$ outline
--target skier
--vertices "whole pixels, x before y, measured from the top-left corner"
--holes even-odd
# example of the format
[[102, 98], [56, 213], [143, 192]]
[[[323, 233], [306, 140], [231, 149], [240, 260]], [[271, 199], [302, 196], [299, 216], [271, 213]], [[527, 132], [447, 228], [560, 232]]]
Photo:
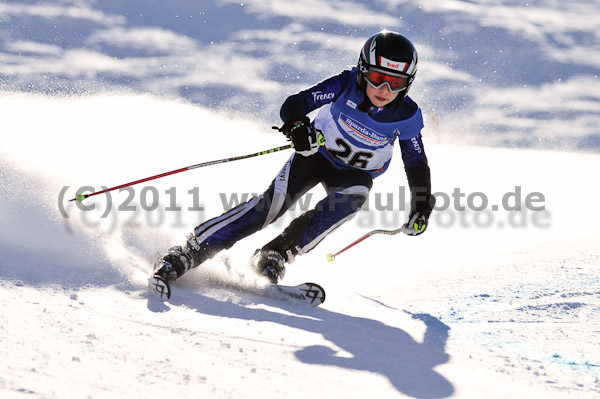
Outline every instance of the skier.
[[[294, 258], [311, 250], [329, 234], [354, 216], [366, 200], [375, 178], [386, 172], [392, 157], [394, 141], [398, 139], [411, 193], [411, 211], [403, 232], [409, 235], [419, 235], [425, 231], [435, 199], [431, 194], [430, 172], [420, 132], [423, 127], [422, 111], [407, 94], [414, 80], [417, 69], [417, 52], [409, 40], [398, 33], [384, 30], [368, 38], [360, 53], [358, 65], [287, 98], [281, 107], [280, 116], [284, 123], [280, 130], [293, 144], [295, 151], [264, 193], [196, 227], [183, 245], [170, 248], [155, 266], [154, 274], [171, 281], [216, 255], [219, 251], [230, 248], [238, 241], [262, 229], [284, 214], [289, 207], [317, 184], [321, 182], [327, 194], [314, 208], [298, 217], [278, 236], [255, 253], [251, 260], [252, 266], [272, 283], [277, 283], [284, 275], [285, 265], [293, 262]], [[317, 108], [318, 112], [312, 123], [306, 115]]]

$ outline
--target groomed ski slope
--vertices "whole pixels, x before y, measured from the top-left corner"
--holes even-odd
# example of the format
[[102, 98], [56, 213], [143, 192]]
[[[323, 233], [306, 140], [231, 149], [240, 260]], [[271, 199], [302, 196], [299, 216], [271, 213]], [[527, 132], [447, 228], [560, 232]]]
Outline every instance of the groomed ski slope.
[[[201, 270], [193, 270], [174, 285], [173, 299], [163, 305], [147, 299], [145, 280], [153, 254], [181, 241], [199, 221], [218, 214], [237, 195], [262, 192], [291, 153], [279, 153], [187, 172], [134, 188], [132, 202], [126, 201], [130, 192], [90, 198], [82, 204], [96, 209], [80, 209], [70, 200], [81, 186], [108, 187], [201, 162], [254, 152], [284, 144], [285, 140], [262, 121], [235, 119], [172, 99], [119, 93], [88, 97], [48, 97], [5, 92], [0, 95], [3, 133], [0, 137], [0, 365], [0, 396], [4, 398], [97, 398], [166, 396], [197, 398], [343, 397], [348, 398], [597, 398], [600, 394], [600, 277], [599, 188], [594, 173], [600, 169], [600, 156], [592, 154], [450, 145], [427, 128], [424, 133], [436, 193], [449, 199], [448, 207], [433, 214], [429, 229], [422, 237], [373, 236], [328, 264], [324, 258], [370, 230], [396, 228], [406, 220], [401, 193], [405, 180], [401, 159], [394, 160], [388, 173], [377, 180], [366, 210], [288, 268], [284, 283], [317, 282], [327, 290], [327, 301], [319, 308], [306, 308], [213, 287]], [[251, 254], [292, 220], [287, 216], [271, 227], [237, 244], [228, 254], [240, 268]], [[522, 203], [530, 193], [538, 210], [507, 211], [520, 189]], [[208, 273], [219, 273], [219, 261], [207, 265]]]

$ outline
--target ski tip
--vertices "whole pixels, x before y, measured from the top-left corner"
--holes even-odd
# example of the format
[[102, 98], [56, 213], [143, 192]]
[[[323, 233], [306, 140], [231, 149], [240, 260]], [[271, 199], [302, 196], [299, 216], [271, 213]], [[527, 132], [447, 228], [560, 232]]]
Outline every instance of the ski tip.
[[315, 307], [320, 305], [320, 304], [324, 303], [326, 296], [325, 291], [322, 286], [318, 284], [310, 282], [304, 283], [309, 289], [305, 290], [305, 294], [311, 301], [311, 306]]
[[335, 255], [330, 253], [328, 254], [327, 255], [327, 260], [329, 263], [333, 263], [335, 260]]
[[152, 275], [148, 280], [148, 287], [149, 293], [153, 295], [158, 297], [163, 302], [171, 298], [171, 290], [170, 285], [167, 280], [162, 277], [157, 275]]

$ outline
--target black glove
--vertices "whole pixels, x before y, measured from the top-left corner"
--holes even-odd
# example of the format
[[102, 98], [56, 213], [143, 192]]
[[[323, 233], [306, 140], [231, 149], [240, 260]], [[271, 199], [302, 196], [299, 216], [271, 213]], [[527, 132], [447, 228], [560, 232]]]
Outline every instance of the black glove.
[[407, 235], [412, 236], [420, 235], [426, 230], [428, 223], [428, 217], [420, 212], [411, 212], [408, 222], [402, 226], [402, 232]]
[[295, 150], [302, 156], [309, 156], [315, 154], [318, 150], [319, 146], [323, 144], [323, 137], [322, 133], [311, 125], [309, 118], [305, 116], [298, 120], [286, 122], [281, 128], [277, 129], [286, 135], [287, 139], [292, 141]]

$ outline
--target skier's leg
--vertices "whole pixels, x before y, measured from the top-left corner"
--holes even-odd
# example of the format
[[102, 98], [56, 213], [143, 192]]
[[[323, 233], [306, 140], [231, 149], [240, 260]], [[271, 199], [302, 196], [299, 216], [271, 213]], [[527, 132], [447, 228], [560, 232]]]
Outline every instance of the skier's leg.
[[322, 161], [317, 153], [314, 157], [304, 157], [293, 154], [283, 167], [271, 184], [267, 191], [258, 197], [254, 197], [248, 201], [196, 227], [183, 245], [170, 248], [163, 258], [162, 264], [157, 265], [157, 273], [169, 280], [179, 277], [192, 268], [215, 256], [221, 250], [230, 248], [238, 241], [260, 230], [277, 219], [298, 199], [320, 181], [319, 165]]
[[256, 269], [269, 278], [272, 282], [276, 282], [283, 277], [285, 263], [292, 263], [295, 256], [307, 253], [319, 244], [325, 237], [347, 221], [353, 218], [356, 213], [365, 202], [372, 184], [372, 179], [368, 173], [357, 171], [335, 171], [324, 183], [328, 192], [327, 197], [320, 201], [313, 210], [308, 211], [293, 221], [282, 233], [256, 253], [253, 261]]
[[312, 157], [305, 157], [293, 154], [277, 175], [266, 192], [233, 209], [219, 216], [196, 227], [194, 233], [197, 244], [202, 248], [217, 248], [226, 249], [231, 247], [236, 242], [264, 228], [275, 221], [282, 215], [303, 195], [321, 181], [319, 166], [323, 158], [318, 154]]

